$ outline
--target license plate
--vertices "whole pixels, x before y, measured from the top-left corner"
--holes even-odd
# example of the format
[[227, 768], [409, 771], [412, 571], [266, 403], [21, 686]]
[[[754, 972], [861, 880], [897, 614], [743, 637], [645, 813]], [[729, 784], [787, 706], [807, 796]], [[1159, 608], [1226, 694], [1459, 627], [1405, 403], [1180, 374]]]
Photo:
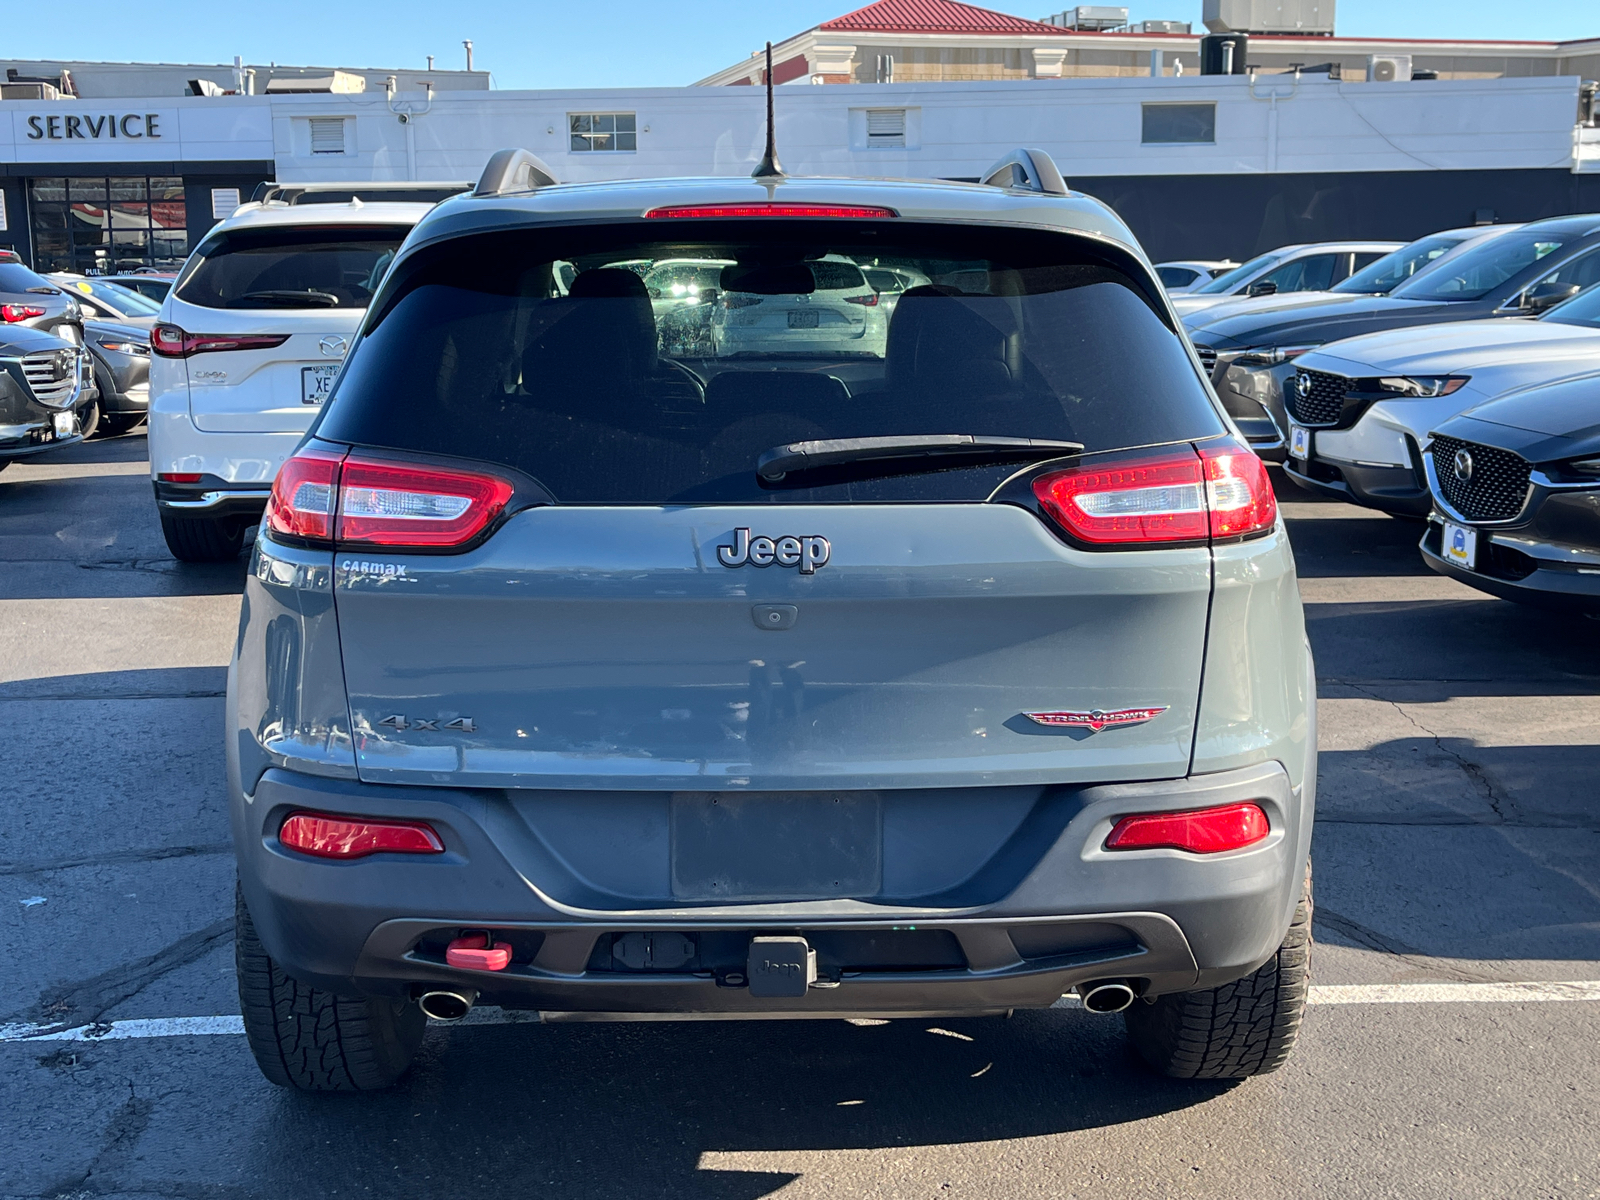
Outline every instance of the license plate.
[[1447, 522], [1444, 525], [1442, 542], [1444, 559], [1467, 570], [1475, 570], [1477, 530]]
[[1305, 460], [1309, 458], [1311, 442], [1311, 431], [1303, 427], [1291, 424], [1289, 453], [1291, 457], [1301, 460]]
[[327, 398], [339, 368], [339, 364], [302, 367], [302, 399], [305, 404], [321, 405]]
[[69, 412], [54, 414], [53, 419], [54, 434], [58, 437], [69, 437], [75, 433], [76, 420], [75, 415]]
[[814, 329], [819, 327], [819, 313], [815, 310], [788, 311], [788, 327], [794, 329]]

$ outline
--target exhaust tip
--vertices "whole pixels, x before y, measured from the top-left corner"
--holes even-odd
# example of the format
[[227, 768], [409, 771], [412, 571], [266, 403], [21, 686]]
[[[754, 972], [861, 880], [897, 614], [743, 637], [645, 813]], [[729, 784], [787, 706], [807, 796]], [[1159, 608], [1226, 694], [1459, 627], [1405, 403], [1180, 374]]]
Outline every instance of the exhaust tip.
[[469, 1013], [476, 999], [476, 993], [444, 990], [426, 991], [420, 998], [419, 1003], [424, 1014], [431, 1019], [443, 1022], [453, 1022], [461, 1020]]
[[1083, 1007], [1088, 1011], [1104, 1014], [1111, 1014], [1123, 1011], [1131, 1005], [1136, 997], [1135, 989], [1125, 980], [1104, 980], [1082, 984], [1077, 988]]

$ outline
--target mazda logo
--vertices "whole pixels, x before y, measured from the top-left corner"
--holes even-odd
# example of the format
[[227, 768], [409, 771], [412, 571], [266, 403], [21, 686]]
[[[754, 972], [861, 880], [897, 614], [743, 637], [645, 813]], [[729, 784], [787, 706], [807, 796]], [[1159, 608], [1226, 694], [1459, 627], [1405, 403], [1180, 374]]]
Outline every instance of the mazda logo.
[[347, 339], [342, 336], [332, 335], [320, 339], [319, 346], [322, 355], [330, 357], [341, 357], [345, 354], [348, 347]]
[[1470, 452], [1464, 448], [1457, 451], [1453, 460], [1453, 467], [1456, 477], [1464, 483], [1468, 482], [1472, 479], [1474, 468], [1474, 461]]
[[1304, 398], [1309, 396], [1313, 386], [1312, 381], [1310, 376], [1302, 373], [1297, 377], [1296, 384], [1296, 390], [1300, 397]]

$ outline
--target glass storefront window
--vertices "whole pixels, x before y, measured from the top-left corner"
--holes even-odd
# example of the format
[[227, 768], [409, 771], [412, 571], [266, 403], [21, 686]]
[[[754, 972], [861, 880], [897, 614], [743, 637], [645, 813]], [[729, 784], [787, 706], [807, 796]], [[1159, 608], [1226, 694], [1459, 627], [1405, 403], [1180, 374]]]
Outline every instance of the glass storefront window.
[[143, 267], [177, 270], [188, 253], [187, 212], [183, 182], [179, 177], [100, 177], [44, 178], [31, 181], [29, 208], [37, 270], [89, 273], [127, 271]]

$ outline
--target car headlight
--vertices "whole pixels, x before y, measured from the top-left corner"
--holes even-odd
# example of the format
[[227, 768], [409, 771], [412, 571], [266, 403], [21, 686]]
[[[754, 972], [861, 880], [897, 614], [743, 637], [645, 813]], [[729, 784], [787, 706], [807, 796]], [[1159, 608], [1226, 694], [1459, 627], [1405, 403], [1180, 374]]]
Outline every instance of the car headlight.
[[97, 345], [104, 349], [114, 352], [126, 354], [149, 356], [151, 347], [146, 343], [106, 340], [98, 340]]
[[1275, 347], [1268, 347], [1252, 349], [1240, 354], [1235, 360], [1239, 364], [1254, 366], [1277, 365], [1290, 361], [1311, 350], [1316, 349], [1319, 344], [1300, 344]]
[[1378, 380], [1380, 389], [1406, 397], [1427, 398], [1450, 395], [1466, 384], [1470, 377], [1464, 376], [1424, 376], [1420, 377], [1385, 377]]
[[1580, 475], [1600, 477], [1600, 458], [1591, 458], [1572, 461], [1566, 464], [1569, 470]]

